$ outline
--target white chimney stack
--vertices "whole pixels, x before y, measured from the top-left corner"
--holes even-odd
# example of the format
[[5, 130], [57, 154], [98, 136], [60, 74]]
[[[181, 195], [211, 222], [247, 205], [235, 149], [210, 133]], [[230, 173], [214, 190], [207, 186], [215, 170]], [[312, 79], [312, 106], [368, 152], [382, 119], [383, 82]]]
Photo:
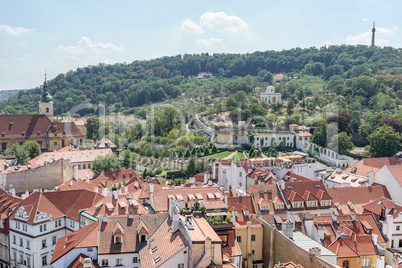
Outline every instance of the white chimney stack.
[[102, 223], [107, 223], [108, 222], [108, 218], [107, 214], [104, 214], [102, 218]]
[[134, 180], [134, 185], [138, 190], [139, 186], [138, 188], [139, 185], [137, 180], [135, 182]]
[[108, 194], [108, 189], [107, 188], [103, 188], [102, 190], [102, 194], [105, 198]]
[[151, 183], [149, 185], [149, 192], [152, 193], [154, 192], [154, 185], [155, 184]]
[[98, 193], [99, 188], [98, 187], [94, 187], [94, 192]]
[[78, 166], [75, 166], [74, 169], [74, 178], [77, 182], [78, 180]]

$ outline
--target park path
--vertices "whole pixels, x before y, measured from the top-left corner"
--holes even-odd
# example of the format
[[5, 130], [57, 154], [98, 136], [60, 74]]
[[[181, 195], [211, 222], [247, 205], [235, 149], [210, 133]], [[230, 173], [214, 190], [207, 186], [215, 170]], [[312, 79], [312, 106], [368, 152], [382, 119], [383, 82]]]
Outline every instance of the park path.
[[226, 159], [224, 160], [228, 159], [232, 159], [230, 158], [235, 157], [233, 156], [237, 154], [237, 151], [234, 152], [227, 156], [222, 159]]

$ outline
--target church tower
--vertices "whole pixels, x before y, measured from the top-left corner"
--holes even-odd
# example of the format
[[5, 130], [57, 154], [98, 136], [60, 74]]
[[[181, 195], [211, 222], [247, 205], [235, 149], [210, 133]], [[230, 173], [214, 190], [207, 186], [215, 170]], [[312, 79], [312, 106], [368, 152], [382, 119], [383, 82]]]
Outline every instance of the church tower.
[[375, 26], [375, 22], [373, 22], [372, 35], [371, 47], [374, 47], [375, 45], [375, 33], [376, 29]]
[[53, 121], [53, 105], [52, 98], [49, 93], [47, 88], [46, 79], [46, 73], [45, 76], [45, 81], [43, 87], [43, 91], [41, 99], [39, 103], [39, 114], [44, 114], [48, 116], [51, 121]]

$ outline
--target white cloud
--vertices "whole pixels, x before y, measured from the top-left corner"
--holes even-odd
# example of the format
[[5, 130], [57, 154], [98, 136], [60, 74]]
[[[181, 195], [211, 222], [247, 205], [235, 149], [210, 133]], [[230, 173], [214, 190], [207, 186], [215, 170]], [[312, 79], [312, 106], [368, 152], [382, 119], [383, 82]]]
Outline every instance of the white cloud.
[[119, 51], [123, 49], [122, 48], [114, 44], [110, 43], [103, 43], [99, 42], [95, 43], [87, 37], [82, 37], [78, 42], [76, 46], [64, 46], [62, 45], [58, 46], [56, 50], [60, 52], [66, 52], [72, 54], [84, 54], [90, 52], [97, 54], [101, 54], [109, 52]]
[[365, 18], [360, 19], [364, 22], [365, 22], [369, 19]]
[[199, 20], [201, 25], [218, 32], [223, 32], [236, 33], [247, 29], [247, 23], [240, 18], [236, 16], [228, 15], [223, 12], [207, 12], [202, 14]]
[[[396, 25], [391, 28], [384, 28], [376, 27], [375, 38], [375, 45], [378, 46], [386, 46], [390, 44], [389, 38], [395, 35], [395, 33], [400, 30], [399, 29]], [[353, 45], [360, 44], [371, 45], [371, 40], [372, 34], [371, 29], [366, 32], [354, 35], [348, 35], [346, 38], [346, 43], [349, 44]]]
[[331, 46], [331, 41], [328, 40], [324, 42], [324, 45], [327, 47]]
[[32, 29], [21, 27], [15, 27], [7, 25], [0, 25], [0, 32], [2, 32], [8, 35], [19, 37], [24, 33], [31, 32], [29, 31], [37, 30], [34, 28], [30, 28]]
[[184, 19], [182, 23], [181, 29], [186, 32], [194, 34], [202, 34], [204, 32], [202, 28], [202, 27], [188, 19]]
[[198, 44], [208, 48], [220, 48], [224, 47], [224, 44], [222, 40], [220, 39], [214, 38], [210, 38], [208, 39], [197, 39], [196, 42]]

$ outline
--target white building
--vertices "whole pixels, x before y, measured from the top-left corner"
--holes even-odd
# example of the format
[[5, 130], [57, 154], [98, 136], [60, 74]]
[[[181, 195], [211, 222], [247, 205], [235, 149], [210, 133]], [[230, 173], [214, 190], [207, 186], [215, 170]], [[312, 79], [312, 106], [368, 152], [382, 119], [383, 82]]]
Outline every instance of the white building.
[[266, 92], [262, 92], [260, 95], [260, 101], [269, 104], [269, 105], [279, 103], [281, 102], [281, 93], [275, 93], [275, 87], [271, 86], [269, 86], [266, 88]]
[[10, 254], [10, 260], [12, 265], [19, 265], [19, 267], [51, 267], [50, 262], [57, 239], [66, 235], [79, 229], [79, 218], [78, 211], [86, 208], [87, 204], [95, 201], [100, 195], [96, 193], [84, 190], [74, 190], [70, 191], [50, 192], [35, 192], [21, 202], [11, 216], [9, 220]]

